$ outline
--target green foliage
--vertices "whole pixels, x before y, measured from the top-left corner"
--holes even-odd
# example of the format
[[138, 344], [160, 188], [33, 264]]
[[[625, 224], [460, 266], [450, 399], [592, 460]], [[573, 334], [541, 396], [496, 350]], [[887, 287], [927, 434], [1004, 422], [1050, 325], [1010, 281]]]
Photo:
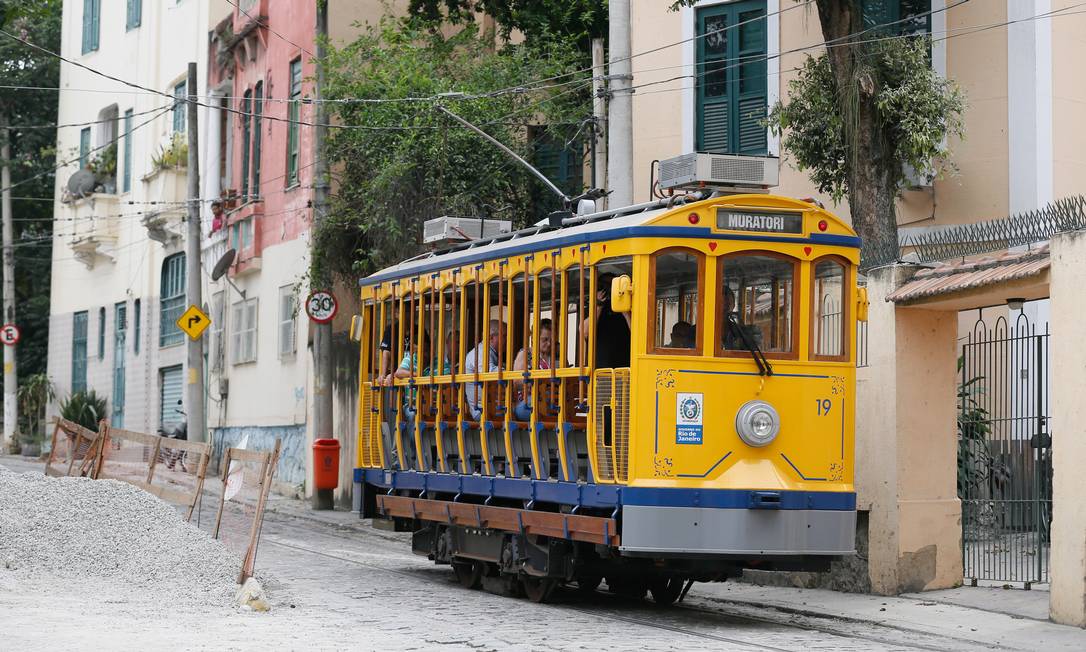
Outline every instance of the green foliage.
[[[373, 103], [351, 102], [330, 104], [334, 122], [367, 128], [330, 130], [326, 152], [338, 185], [328, 212], [316, 231], [311, 273], [314, 278], [355, 277], [419, 253], [422, 221], [443, 215], [485, 216], [512, 220], [518, 227], [539, 216], [530, 209], [534, 198], [547, 197], [540, 211], [560, 209], [558, 199], [543, 194], [542, 185], [501, 151], [438, 112], [430, 101]], [[560, 88], [476, 96], [520, 85], [527, 79], [541, 79], [577, 70], [574, 49], [559, 44], [510, 46], [495, 51], [493, 34], [483, 33], [472, 23], [447, 37], [432, 24], [417, 20], [398, 21], [389, 18], [344, 48], [329, 47], [326, 98], [423, 98], [457, 91], [471, 97], [445, 100], [447, 107], [528, 158], [533, 138], [549, 134], [565, 143], [592, 112], [586, 80]]]
[[87, 169], [94, 173], [100, 178], [114, 178], [117, 170], [117, 143], [113, 142], [95, 154], [87, 164]]
[[485, 14], [493, 18], [499, 27], [502, 37], [508, 42], [514, 29], [519, 32], [531, 43], [555, 40], [576, 43], [581, 50], [587, 51], [591, 39], [595, 37], [606, 37], [608, 28], [608, 9], [606, 0], [535, 0], [528, 2], [520, 0], [410, 0], [409, 13], [434, 25], [446, 20], [455, 24], [474, 21], [477, 15]]
[[187, 167], [188, 157], [188, 143], [185, 134], [179, 133], [174, 133], [171, 138], [168, 144], [160, 147], [157, 154], [152, 155], [152, 164], [155, 170], [161, 170], [183, 168]]
[[[16, 290], [17, 322], [24, 333], [16, 354], [19, 372], [24, 375], [43, 373], [46, 368], [52, 240], [52, 202], [25, 200], [53, 196], [56, 180], [51, 169], [55, 164], [56, 131], [47, 129], [13, 129], [6, 132], [11, 140], [11, 182], [21, 184], [13, 189], [13, 211], [20, 219], [14, 223], [14, 238], [19, 245], [16, 249]], [[60, 51], [62, 0], [0, 0], [0, 26], [7, 32], [52, 51]], [[0, 85], [10, 86], [59, 87], [59, 61], [6, 37], [0, 37]], [[9, 90], [0, 91], [0, 122], [15, 125], [42, 125], [57, 124], [58, 92], [51, 90]], [[7, 130], [0, 130], [1, 139]]]
[[[979, 402], [976, 397], [984, 392], [982, 385], [983, 376], [979, 376], [962, 383], [957, 394], [958, 404], [957, 428], [958, 432], [957, 487], [959, 498], [979, 498], [985, 487], [1000, 485], [1010, 479], [1010, 469], [990, 453], [987, 438], [991, 431], [990, 414]], [[962, 367], [962, 358], [958, 359], [959, 373]]]
[[60, 403], [60, 416], [65, 419], [74, 422], [91, 430], [97, 432], [99, 422], [107, 415], [107, 401], [105, 397], [99, 397], [93, 389], [85, 392], [76, 392]]
[[17, 393], [17, 398], [20, 417], [22, 424], [22, 441], [29, 444], [41, 443], [45, 437], [41, 427], [44, 421], [46, 405], [55, 398], [55, 390], [52, 382], [46, 374], [41, 373], [22, 378]]
[[[943, 78], [932, 70], [929, 60], [930, 41], [924, 38], [893, 38], [851, 47], [866, 49], [858, 59], [863, 63], [852, 73], [857, 82], [853, 88], [839, 89], [826, 54], [808, 56], [796, 78], [789, 82], [788, 105], [778, 101], [767, 120], [772, 131], [783, 135], [782, 146], [820, 189], [837, 200], [849, 193], [849, 183], [855, 149], [849, 145], [862, 138], [882, 139], [883, 144], [881, 165], [885, 167], [895, 188], [903, 188], [906, 167], [944, 172], [948, 138], [963, 136], [964, 97], [955, 82]], [[876, 112], [873, 133], [849, 119], [857, 114], [848, 104], [854, 102], [857, 89], [860, 85], [872, 87]]]

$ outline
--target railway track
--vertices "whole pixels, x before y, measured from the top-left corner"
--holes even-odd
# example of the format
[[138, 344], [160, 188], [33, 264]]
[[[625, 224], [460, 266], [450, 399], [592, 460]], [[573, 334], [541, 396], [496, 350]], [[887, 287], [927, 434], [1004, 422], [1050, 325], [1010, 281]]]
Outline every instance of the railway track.
[[[885, 627], [886, 634], [868, 631], [858, 632], [861, 624], [840, 620], [775, 612], [778, 616], [761, 616], [748, 613], [753, 607], [719, 600], [713, 606], [680, 604], [664, 609], [657, 609], [649, 602], [636, 602], [600, 591], [588, 596], [578, 595], [573, 591], [562, 591], [549, 606], [595, 618], [671, 632], [685, 637], [731, 644], [749, 649], [779, 651], [799, 649], [802, 645], [784, 647], [739, 637], [722, 634], [717, 631], [735, 625], [759, 625], [779, 628], [774, 632], [765, 632], [765, 636], [782, 633], [780, 627], [795, 632], [814, 632], [851, 641], [854, 647], [859, 641], [893, 649], [943, 651], [952, 643], [959, 649], [992, 649], [964, 639], [951, 639], [877, 625], [866, 625], [867, 630]], [[416, 570], [391, 567], [305, 546], [265, 532], [262, 543], [361, 567], [382, 573], [406, 577], [416, 582], [434, 583], [433, 567], [421, 567]], [[353, 540], [337, 532], [332, 538]]]

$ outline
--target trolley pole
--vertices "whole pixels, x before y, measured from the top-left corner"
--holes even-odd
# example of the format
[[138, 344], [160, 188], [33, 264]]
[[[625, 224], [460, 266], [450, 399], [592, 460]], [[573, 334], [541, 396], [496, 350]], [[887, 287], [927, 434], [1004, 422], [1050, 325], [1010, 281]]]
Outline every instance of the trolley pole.
[[[189, 62], [186, 88], [188, 96], [187, 101], [188, 176], [187, 180], [188, 216], [186, 244], [186, 284], [189, 303], [202, 309], [201, 205], [199, 199], [198, 121], [197, 63]], [[189, 338], [187, 342], [187, 405], [188, 437], [195, 442], [206, 442], [206, 432], [203, 340]]]
[[[327, 167], [323, 150], [327, 132], [327, 111], [321, 99], [325, 81], [326, 40], [328, 33], [327, 0], [316, 0], [316, 67], [315, 108], [313, 184], [313, 208], [315, 225], [319, 225], [325, 217], [328, 191]], [[333, 414], [332, 323], [313, 323], [314, 391], [314, 434], [317, 439], [333, 438]], [[334, 509], [333, 490], [315, 490], [312, 499], [312, 508], [322, 510]], [[316, 290], [329, 282], [329, 278], [313, 276], [311, 281]]]
[[[15, 323], [15, 264], [13, 246], [13, 224], [10, 167], [10, 132], [7, 128], [7, 115], [0, 116], [0, 127], [2, 142], [0, 146], [0, 186], [2, 190], [2, 251], [3, 276], [2, 287], [3, 323]], [[0, 452], [14, 443], [18, 417], [17, 406], [17, 379], [16, 347], [5, 345], [3, 353], [3, 440], [0, 444]]]
[[633, 203], [632, 106], [632, 78], [630, 20], [630, 0], [610, 0], [608, 4], [609, 10], [609, 74], [607, 78], [610, 85], [608, 132], [608, 152], [607, 179], [611, 192], [608, 207], [612, 209], [628, 206]]

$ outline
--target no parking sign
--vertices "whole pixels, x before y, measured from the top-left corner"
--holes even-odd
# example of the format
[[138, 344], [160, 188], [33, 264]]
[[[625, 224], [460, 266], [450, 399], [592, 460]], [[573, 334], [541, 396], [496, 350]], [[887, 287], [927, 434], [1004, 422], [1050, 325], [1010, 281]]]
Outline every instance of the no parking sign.
[[15, 324], [9, 323], [0, 327], [0, 342], [8, 346], [14, 346], [20, 341], [21, 333], [19, 329]]

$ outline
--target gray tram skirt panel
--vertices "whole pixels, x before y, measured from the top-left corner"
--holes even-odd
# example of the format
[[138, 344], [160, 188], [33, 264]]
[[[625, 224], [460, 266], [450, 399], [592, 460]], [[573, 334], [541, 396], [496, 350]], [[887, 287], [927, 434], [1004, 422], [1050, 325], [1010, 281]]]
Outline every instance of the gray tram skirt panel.
[[778, 510], [640, 506], [625, 505], [622, 514], [621, 550], [633, 552], [661, 552], [707, 554], [801, 555], [841, 555], [855, 552], [855, 512], [846, 510]]

